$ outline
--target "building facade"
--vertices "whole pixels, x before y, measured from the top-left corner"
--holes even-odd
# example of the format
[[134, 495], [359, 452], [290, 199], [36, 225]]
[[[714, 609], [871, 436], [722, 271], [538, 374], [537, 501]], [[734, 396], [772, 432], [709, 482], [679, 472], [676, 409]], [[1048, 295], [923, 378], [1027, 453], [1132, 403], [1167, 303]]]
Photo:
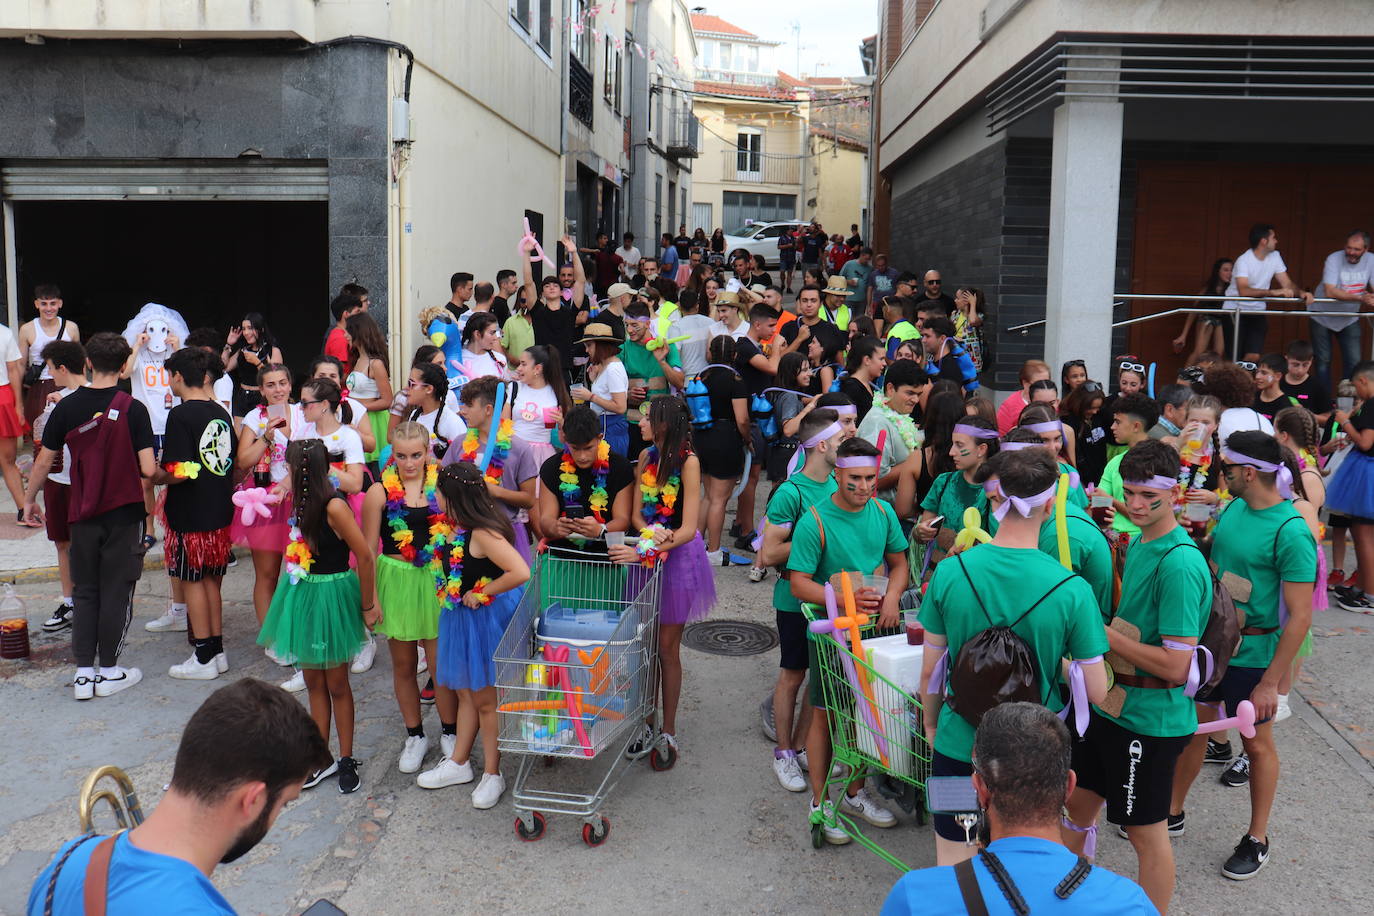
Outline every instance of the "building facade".
[[[1169, 303], [1130, 298], [1114, 309], [1119, 294], [1196, 294], [1215, 259], [1240, 255], [1252, 223], [1274, 223], [1290, 273], [1306, 289], [1319, 282], [1322, 259], [1369, 219], [1374, 191], [1361, 177], [1374, 129], [1360, 114], [1374, 96], [1369, 37], [1346, 37], [1364, 5], [1340, 0], [1293, 5], [1282, 0], [1216, 0], [1206, 5], [1170, 0], [1145, 6], [1125, 0], [995, 0], [983, 4], [887, 0], [877, 44], [875, 235], [900, 265], [940, 268], [948, 282], [980, 285], [988, 295], [989, 384], [1011, 389], [1021, 360], [1043, 357], [1054, 364], [1085, 357], [1092, 378], [1110, 379], [1109, 355], [1131, 351], [1169, 378], [1179, 359], [1168, 344], [1182, 327], [1182, 315], [1113, 328], [1113, 324], [1167, 310]], [[1305, 318], [1271, 320], [1266, 350], [1309, 333]], [[1007, 330], [1029, 324], [1024, 335]]]
[[810, 171], [806, 209], [829, 235], [839, 234], [848, 239], [851, 225], [858, 225], [862, 237], [866, 239], [869, 213], [869, 144], [871, 124], [869, 100], [870, 88], [866, 81], [840, 77], [812, 77], [806, 80], [813, 94], [807, 165]]

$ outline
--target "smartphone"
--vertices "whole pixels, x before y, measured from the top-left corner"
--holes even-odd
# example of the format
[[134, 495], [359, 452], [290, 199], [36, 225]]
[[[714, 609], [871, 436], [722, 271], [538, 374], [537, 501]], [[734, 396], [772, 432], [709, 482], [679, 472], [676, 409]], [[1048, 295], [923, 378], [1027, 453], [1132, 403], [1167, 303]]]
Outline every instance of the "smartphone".
[[330, 902], [324, 899], [318, 900], [302, 913], [302, 916], [346, 916], [345, 912]]
[[927, 808], [931, 813], [947, 814], [952, 815], [957, 814], [976, 813], [979, 809], [977, 795], [970, 777], [950, 776], [946, 777], [929, 777], [926, 782]]
[[267, 405], [267, 416], [269, 421], [276, 418], [285, 418], [287, 414], [287, 404], [284, 403], [280, 404]]
[[945, 521], [945, 517], [941, 515], [933, 518], [929, 523], [930, 526], [934, 532], [938, 533]]

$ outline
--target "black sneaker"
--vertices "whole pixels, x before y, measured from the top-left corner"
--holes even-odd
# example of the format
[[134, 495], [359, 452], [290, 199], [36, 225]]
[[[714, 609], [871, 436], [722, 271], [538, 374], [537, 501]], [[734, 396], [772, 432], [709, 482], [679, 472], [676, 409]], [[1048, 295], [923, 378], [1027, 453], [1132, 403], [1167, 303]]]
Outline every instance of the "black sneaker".
[[1336, 590], [1336, 602], [1342, 608], [1348, 611], [1370, 614], [1374, 614], [1374, 603], [1360, 589], [1345, 587]]
[[1221, 871], [1222, 875], [1233, 880], [1246, 880], [1256, 875], [1267, 862], [1269, 855], [1269, 844], [1262, 842], [1247, 834], [1239, 842], [1230, 858], [1223, 865]]
[[350, 757], [343, 757], [338, 760], [337, 765], [339, 792], [343, 794], [349, 794], [356, 791], [361, 783], [357, 771], [360, 763], [355, 759]]
[[1248, 784], [1250, 777], [1250, 770], [1248, 756], [1242, 752], [1220, 776], [1220, 782], [1229, 787], [1242, 787]]
[[303, 785], [303, 789], [309, 789], [314, 787], [339, 770], [339, 762], [332, 762], [328, 766], [311, 774], [306, 780]]
[[754, 552], [753, 543], [757, 532], [751, 531], [748, 533], [737, 537], [733, 543], [735, 548], [741, 551]]
[[1181, 812], [1177, 815], [1169, 814], [1167, 818], [1167, 831], [1170, 836], [1182, 836], [1185, 832], [1185, 812]]
[[1221, 743], [1209, 738], [1206, 748], [1204, 763], [1217, 764], [1228, 764], [1232, 761], [1234, 754], [1230, 742]]
[[729, 527], [728, 536], [731, 538], [737, 538], [742, 534], [740, 525], [737, 521]]
[[60, 604], [49, 619], [43, 622], [41, 626], [44, 632], [55, 632], [71, 627], [74, 610], [73, 605]]

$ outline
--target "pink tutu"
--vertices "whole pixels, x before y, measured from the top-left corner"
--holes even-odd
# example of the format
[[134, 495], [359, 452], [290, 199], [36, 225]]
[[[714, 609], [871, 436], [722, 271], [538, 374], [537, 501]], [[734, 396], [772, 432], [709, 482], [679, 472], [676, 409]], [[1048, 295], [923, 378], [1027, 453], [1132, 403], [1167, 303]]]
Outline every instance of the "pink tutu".
[[698, 532], [691, 542], [671, 550], [660, 574], [662, 579], [661, 608], [661, 623], [665, 625], [684, 624], [707, 616], [715, 604], [716, 592], [712, 568], [706, 554], [703, 540]]
[[267, 518], [257, 518], [253, 524], [246, 526], [242, 524], [240, 511], [236, 508], [230, 528], [230, 537], [234, 544], [248, 547], [253, 550], [283, 553], [289, 539], [289, 521], [291, 514], [291, 498], [288, 493], [281, 502], [271, 507], [271, 515]]

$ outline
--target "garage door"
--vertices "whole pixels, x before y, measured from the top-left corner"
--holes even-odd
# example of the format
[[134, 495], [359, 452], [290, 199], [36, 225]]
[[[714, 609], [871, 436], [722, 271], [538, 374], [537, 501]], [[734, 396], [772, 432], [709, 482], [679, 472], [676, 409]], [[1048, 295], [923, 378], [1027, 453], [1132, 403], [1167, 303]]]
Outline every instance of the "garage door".
[[0, 166], [0, 195], [9, 201], [52, 200], [309, 201], [328, 201], [328, 177], [326, 164], [310, 164], [236, 160], [226, 164], [136, 163], [55, 163]]

